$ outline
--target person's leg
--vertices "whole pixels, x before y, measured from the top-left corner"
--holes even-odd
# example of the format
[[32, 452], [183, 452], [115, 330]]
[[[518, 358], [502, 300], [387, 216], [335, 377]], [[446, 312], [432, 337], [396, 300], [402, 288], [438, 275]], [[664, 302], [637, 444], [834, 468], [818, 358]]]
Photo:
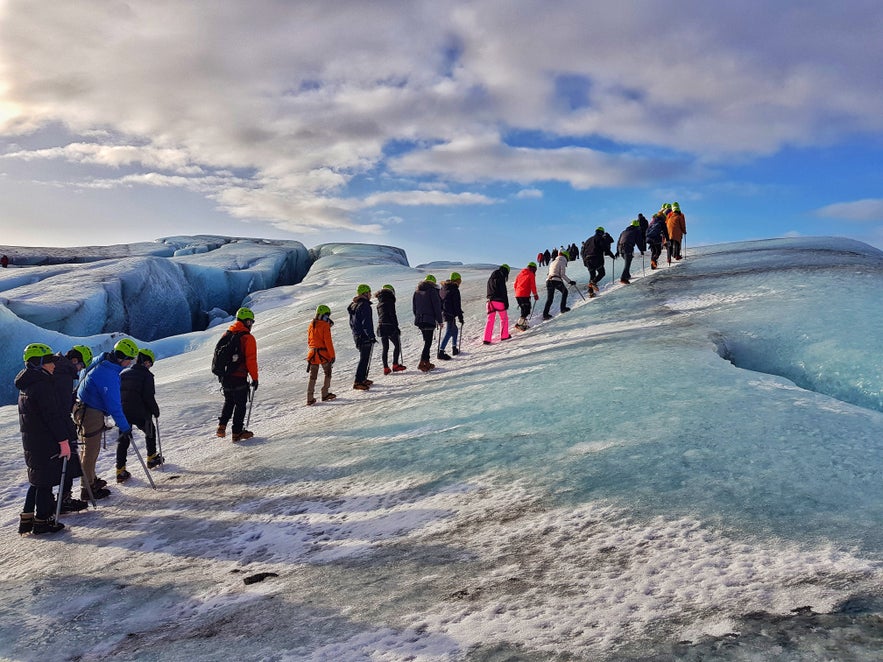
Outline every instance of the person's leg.
[[496, 312], [493, 306], [493, 302], [488, 302], [487, 307], [487, 318], [483, 340], [487, 343], [491, 342], [493, 333], [493, 329], [496, 316]]
[[332, 375], [332, 363], [328, 362], [321, 365], [324, 371], [324, 380], [323, 385], [321, 391], [321, 395], [323, 399], [327, 398], [330, 392], [330, 388]]
[[[447, 318], [446, 321], [445, 333], [441, 341], [440, 347], [440, 351], [444, 351], [446, 348], [449, 339], [453, 338], [456, 334], [456, 327], [454, 318]], [[456, 345], [456, 341], [452, 344]]]
[[80, 428], [81, 440], [81, 462], [83, 473], [83, 478], [92, 486], [97, 480], [96, 470], [97, 460], [100, 452], [101, 438], [104, 426], [104, 416], [101, 411], [87, 407], [84, 411]]
[[248, 396], [249, 388], [247, 385], [233, 390], [233, 400], [232, 431], [234, 435], [241, 433], [244, 428], [244, 423], [248, 401]]
[[355, 383], [362, 383], [367, 379], [368, 371], [368, 363], [370, 356], [370, 352], [373, 347], [370, 342], [364, 342], [358, 347], [359, 355], [359, 360], [356, 371], [355, 378]]
[[561, 292], [561, 313], [566, 312], [569, 310], [567, 307], [568, 290], [564, 283], [556, 280], [558, 288]]
[[37, 488], [33, 485], [29, 485], [26, 495], [25, 502], [22, 512], [31, 514], [35, 513]]
[[674, 249], [674, 242], [669, 239], [666, 243], [667, 260], [668, 264], [671, 264], [672, 257]]
[[309, 369], [309, 373], [307, 395], [307, 402], [308, 404], [315, 401], [314, 392], [317, 379], [318, 376], [319, 364], [310, 364]]
[[421, 362], [429, 362], [432, 342], [434, 335], [434, 328], [425, 328], [421, 330], [423, 336], [424, 344], [421, 356]]
[[226, 427], [233, 414], [235, 403], [234, 393], [232, 389], [223, 388], [224, 402], [221, 414], [219, 417], [219, 426]]
[[400, 334], [401, 333], [397, 332], [391, 336], [391, 340], [393, 344], [393, 365], [401, 365], [401, 343]]
[[547, 292], [547, 298], [544, 307], [543, 313], [543, 317], [546, 318], [550, 317], [550, 311], [554, 296], [555, 288], [555, 281], [550, 280], [546, 282]]
[[452, 345], [452, 349], [455, 354], [458, 353], [459, 328], [457, 325], [456, 319], [452, 317], [451, 324], [451, 331]]
[[122, 437], [120, 441], [117, 443], [116, 456], [116, 469], [119, 470], [126, 467], [127, 455], [130, 443], [128, 437]]
[[51, 486], [36, 486], [35, 493], [35, 506], [36, 510], [35, 517], [39, 520], [47, 520], [55, 516], [52, 508], [53, 502], [53, 494]]
[[621, 276], [621, 280], [628, 281], [631, 279], [630, 268], [633, 258], [633, 253], [630, 253], [623, 256], [624, 260], [624, 264], [623, 269]]
[[498, 314], [499, 314], [501, 323], [500, 332], [500, 339], [503, 340], [510, 338], [508, 312], [502, 302], [495, 302]]
[[[381, 336], [382, 359], [382, 363], [384, 370], [389, 368], [388, 360], [388, 356], [390, 343], [390, 337], [385, 335]], [[396, 362], [394, 356], [394, 363]]]

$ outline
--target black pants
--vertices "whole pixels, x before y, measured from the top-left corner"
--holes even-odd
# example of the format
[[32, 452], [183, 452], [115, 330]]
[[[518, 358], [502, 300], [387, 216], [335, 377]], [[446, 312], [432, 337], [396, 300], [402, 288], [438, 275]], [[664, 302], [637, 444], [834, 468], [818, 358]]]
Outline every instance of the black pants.
[[520, 316], [525, 319], [529, 317], [532, 309], [530, 296], [526, 297], [516, 297], [516, 302], [518, 303], [520, 311]]
[[595, 266], [593, 262], [587, 265], [586, 265], [590, 275], [590, 282], [596, 284], [596, 285], [603, 279], [606, 274], [603, 257], [599, 265]]
[[393, 364], [401, 364], [401, 348], [400, 333], [397, 332], [388, 336], [381, 334], [382, 356], [383, 368], [389, 368], [388, 360], [389, 348], [391, 342], [393, 346]]
[[550, 314], [550, 310], [554, 297], [555, 290], [561, 291], [561, 308], [562, 312], [566, 306], [568, 295], [568, 291], [563, 282], [559, 280], [546, 280], [547, 292], [547, 299], [544, 308], [544, 315], [547, 316]]
[[36, 509], [36, 519], [47, 520], [55, 514], [52, 509], [53, 499], [53, 492], [51, 486], [39, 486], [29, 485], [22, 513], [34, 513]]
[[235, 386], [224, 386], [223, 390], [224, 398], [224, 403], [219, 420], [219, 425], [226, 426], [232, 415], [232, 431], [235, 435], [243, 431], [244, 422], [248, 400], [248, 393], [249, 387], [247, 383], [244, 384]]
[[633, 258], [633, 253], [628, 253], [622, 256], [624, 260], [624, 264], [620, 279], [626, 281], [630, 281], [631, 279], [630, 269]]
[[658, 262], [660, 256], [662, 251], [662, 243], [660, 242], [657, 243], [649, 242], [650, 253], [651, 261]]
[[420, 327], [424, 342], [424, 344], [421, 355], [421, 362], [428, 362], [430, 359], [430, 353], [435, 331], [435, 326], [428, 328], [424, 328]]
[[[148, 421], [135, 421], [129, 419], [130, 423], [145, 433], [145, 441], [147, 456], [149, 457], [156, 453], [156, 441], [155, 430], [152, 420]], [[128, 450], [130, 445], [128, 436], [117, 444], [116, 457], [116, 468], [119, 469], [126, 467], [126, 462]], [[235, 419], [234, 421], [234, 429], [235, 427]]]
[[681, 259], [681, 242], [669, 239], [667, 243], [667, 258], [670, 263], [673, 256], [677, 259]]
[[373, 341], [367, 340], [369, 341], [363, 341], [357, 348], [359, 352], [359, 360], [356, 371], [354, 383], [359, 383], [364, 382], [368, 377], [371, 356], [374, 344]]

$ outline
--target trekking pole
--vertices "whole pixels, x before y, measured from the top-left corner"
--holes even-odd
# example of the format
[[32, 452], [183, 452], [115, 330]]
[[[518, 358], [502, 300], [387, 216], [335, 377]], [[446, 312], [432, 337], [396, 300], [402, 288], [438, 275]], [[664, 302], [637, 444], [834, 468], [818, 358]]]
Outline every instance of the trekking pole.
[[248, 386], [245, 388], [249, 388], [248, 401], [249, 399], [249, 405], [247, 414], [247, 418], [245, 424], [245, 428], [247, 428], [250, 421], [250, 417], [251, 415], [254, 397], [254, 389]]
[[686, 249], [686, 235], [685, 233], [682, 237], [682, 259], [686, 259], [687, 250]]
[[130, 444], [136, 455], [145, 473], [152, 488], [155, 490], [157, 489], [155, 484], [150, 473], [134, 440], [133, 435], [130, 440]]
[[67, 472], [68, 461], [68, 457], [64, 457], [63, 461], [58, 497], [56, 503], [55, 521], [58, 522], [61, 512], [65, 481]]
[[160, 469], [164, 471], [164, 457], [162, 453], [162, 447], [160, 431], [158, 423], [158, 418], [154, 417], [152, 419], [154, 430], [156, 435], [157, 447], [157, 454], [161, 460]]
[[643, 252], [642, 255], [642, 276], [645, 276], [645, 257]]
[[583, 301], [587, 301], [585, 297], [579, 289], [579, 288], [569, 284], [569, 287], [573, 288], [579, 294], [583, 300]]

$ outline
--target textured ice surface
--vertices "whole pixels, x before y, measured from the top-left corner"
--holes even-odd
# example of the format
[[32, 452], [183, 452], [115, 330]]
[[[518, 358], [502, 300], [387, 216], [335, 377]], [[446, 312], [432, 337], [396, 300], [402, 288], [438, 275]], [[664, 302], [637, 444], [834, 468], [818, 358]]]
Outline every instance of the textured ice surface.
[[[99, 659], [297, 659], [328, 660], [881, 659], [883, 416], [871, 395], [881, 390], [879, 357], [881, 253], [866, 246], [836, 239], [792, 239], [693, 249], [685, 262], [604, 290], [600, 296], [548, 321], [504, 344], [481, 345], [487, 268], [460, 264], [466, 313], [462, 354], [426, 375], [415, 370], [420, 334], [411, 324], [410, 296], [425, 270], [410, 269], [395, 250], [325, 246], [303, 283], [252, 294], [262, 377], [250, 423], [258, 437], [238, 446], [212, 436], [221, 401], [207, 367], [217, 329], [157, 341], [164, 357], [156, 366], [166, 464], [154, 493], [139, 472], [95, 511], [65, 518], [70, 530], [55, 538], [18, 539], [13, 531], [24, 492], [15, 407], [0, 407], [0, 458], [4, 615], [0, 617], [0, 656]], [[395, 285], [408, 371], [384, 377], [375, 351], [371, 392], [352, 391], [355, 354], [344, 311], [360, 282]], [[333, 385], [338, 401], [305, 408], [305, 329], [319, 302], [332, 307], [337, 351]], [[109, 477], [113, 461], [111, 450], [103, 451], [98, 468]], [[242, 580], [261, 571], [279, 575], [248, 586]], [[586, 271], [572, 264], [570, 274], [584, 285]]]

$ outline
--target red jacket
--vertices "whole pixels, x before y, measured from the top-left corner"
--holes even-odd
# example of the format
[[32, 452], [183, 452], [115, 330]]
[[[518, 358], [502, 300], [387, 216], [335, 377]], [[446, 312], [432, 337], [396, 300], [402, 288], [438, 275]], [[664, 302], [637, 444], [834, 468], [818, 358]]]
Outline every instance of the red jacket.
[[514, 283], [515, 297], [530, 297], [531, 295], [538, 296], [536, 285], [535, 272], [528, 267], [520, 271]]
[[241, 348], [244, 355], [244, 362], [241, 362], [230, 374], [231, 377], [237, 377], [244, 378], [250, 374], [252, 381], [258, 381], [257, 351], [255, 338], [251, 334], [247, 326], [242, 321], [238, 320], [227, 329], [232, 333], [243, 333], [240, 337]]

